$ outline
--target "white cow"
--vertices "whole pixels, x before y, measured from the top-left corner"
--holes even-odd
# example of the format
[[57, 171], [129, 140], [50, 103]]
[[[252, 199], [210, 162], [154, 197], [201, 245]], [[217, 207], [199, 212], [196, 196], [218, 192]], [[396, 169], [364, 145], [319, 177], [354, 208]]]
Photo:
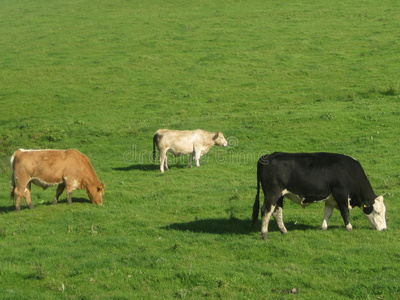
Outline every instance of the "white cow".
[[170, 151], [176, 156], [187, 154], [190, 154], [189, 161], [189, 167], [192, 167], [193, 156], [196, 160], [196, 166], [200, 165], [199, 161], [201, 156], [208, 152], [213, 145], [227, 146], [228, 144], [223, 135], [220, 131], [216, 133], [204, 131], [199, 129], [195, 130], [187, 131], [170, 130], [164, 129], [160, 129], [155, 132], [153, 139], [153, 159], [155, 162], [156, 155], [155, 146], [157, 146], [159, 153], [160, 171], [168, 170], [167, 157], [167, 152]]

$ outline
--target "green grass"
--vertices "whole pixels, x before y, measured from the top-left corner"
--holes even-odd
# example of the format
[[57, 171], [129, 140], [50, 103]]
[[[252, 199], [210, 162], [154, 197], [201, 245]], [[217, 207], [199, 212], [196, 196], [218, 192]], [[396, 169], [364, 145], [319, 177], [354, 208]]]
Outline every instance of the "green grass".
[[[9, 299], [162, 299], [166, 298], [281, 299], [399, 299], [399, 228], [400, 130], [399, 25], [398, 3], [394, 0], [366, 1], [194, 1], [16, 1], [2, 0], [0, 7], [0, 298]], [[281, 235], [275, 222], [271, 220], [269, 240], [265, 242], [260, 239], [260, 222], [253, 228], [250, 220], [256, 188], [256, 163], [259, 156], [276, 151], [325, 151], [343, 153], [357, 158], [363, 166], [376, 193], [385, 195], [388, 231], [374, 232], [358, 207], [349, 212], [354, 231], [346, 232], [340, 214], [335, 210], [327, 232], [319, 231], [323, 214], [323, 203], [304, 209], [286, 199], [284, 206], [284, 218], [289, 234]], [[9, 157], [17, 148], [77, 148], [88, 156], [106, 190], [103, 206], [91, 205], [84, 190], [73, 192], [73, 205], [67, 206], [65, 193], [57, 206], [50, 205], [56, 190], [32, 187], [33, 210], [14, 211], [14, 204], [9, 198]], [[230, 143], [228, 148], [215, 147], [202, 159], [200, 168], [187, 169], [187, 158], [170, 159], [170, 170], [162, 175], [151, 159], [152, 137], [158, 128], [221, 130]]]

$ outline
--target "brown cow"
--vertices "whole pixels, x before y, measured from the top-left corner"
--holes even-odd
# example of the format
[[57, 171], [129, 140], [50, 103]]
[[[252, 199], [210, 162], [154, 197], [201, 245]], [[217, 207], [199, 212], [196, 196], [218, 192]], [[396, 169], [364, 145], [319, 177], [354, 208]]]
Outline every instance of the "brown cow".
[[170, 151], [176, 156], [187, 154], [190, 154], [189, 161], [189, 167], [192, 167], [193, 156], [196, 160], [196, 166], [200, 165], [199, 161], [201, 156], [208, 152], [213, 145], [227, 146], [228, 144], [223, 135], [222, 132], [209, 132], [198, 129], [189, 131], [180, 131], [176, 130], [158, 129], [154, 135], [153, 140], [153, 158], [155, 161], [155, 146], [157, 146], [159, 153], [160, 170], [163, 174], [164, 170], [168, 170], [167, 157], [167, 152]]
[[53, 204], [57, 204], [60, 194], [66, 189], [68, 205], [72, 203], [71, 194], [73, 190], [85, 188], [92, 203], [97, 204], [102, 204], [102, 196], [104, 192], [105, 185], [99, 181], [94, 170], [91, 165], [89, 160], [86, 156], [75, 149], [63, 150], [30, 150], [19, 149], [10, 158], [12, 172], [11, 179], [11, 197], [15, 199], [16, 211], [21, 210], [21, 198], [24, 197], [29, 208], [33, 208], [30, 195], [31, 187], [31, 182], [45, 189], [51, 186], [58, 185], [56, 195], [53, 200]]

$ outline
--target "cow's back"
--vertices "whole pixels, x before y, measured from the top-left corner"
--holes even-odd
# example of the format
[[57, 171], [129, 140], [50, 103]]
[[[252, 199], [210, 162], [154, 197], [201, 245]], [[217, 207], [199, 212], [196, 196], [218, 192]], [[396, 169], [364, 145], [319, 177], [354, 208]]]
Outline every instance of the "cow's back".
[[88, 169], [92, 169], [89, 161], [86, 156], [75, 149], [61, 150], [45, 149], [47, 150], [29, 150], [19, 149], [12, 156], [14, 172], [24, 172], [28, 174], [32, 177], [37, 177], [47, 182], [51, 182], [55, 181], [59, 182], [63, 180], [63, 178], [69, 175], [76, 175], [86, 171]]
[[13, 155], [13, 164], [15, 168], [22, 168], [31, 173], [42, 172], [42, 170], [52, 170], [61, 168], [64, 164], [66, 160], [67, 154], [65, 150], [30, 150], [18, 149]]
[[279, 152], [261, 157], [258, 163], [258, 178], [266, 184], [277, 185], [282, 188], [297, 186], [301, 182], [301, 186], [306, 186], [310, 189], [316, 188], [337, 186], [350, 190], [358, 189], [357, 185], [365, 185], [365, 181], [369, 183], [359, 162], [348, 156], [340, 154], [330, 153], [281, 153]]
[[172, 130], [164, 129], [160, 129], [156, 131], [155, 135], [157, 135], [159, 139], [165, 139], [169, 141], [197, 135], [201, 134], [202, 130], [196, 129], [198, 130]]
[[200, 139], [202, 130], [187, 130], [183, 131], [175, 130], [159, 129], [155, 134], [155, 138], [157, 145], [158, 149], [167, 149], [177, 155], [185, 154], [193, 152], [193, 145]]

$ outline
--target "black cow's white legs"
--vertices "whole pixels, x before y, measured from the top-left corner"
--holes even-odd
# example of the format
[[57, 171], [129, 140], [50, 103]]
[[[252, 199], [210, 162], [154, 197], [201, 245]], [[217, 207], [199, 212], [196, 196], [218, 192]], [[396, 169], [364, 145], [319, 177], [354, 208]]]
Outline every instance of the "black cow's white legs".
[[332, 214], [334, 209], [334, 207], [327, 201], [325, 204], [324, 215], [323, 224], [322, 222], [321, 229], [325, 231], [328, 229], [328, 221]]
[[275, 207], [275, 205], [271, 206], [270, 207], [268, 211], [265, 208], [265, 204], [264, 204], [261, 210], [262, 212], [262, 219], [261, 234], [263, 239], [267, 239], [268, 235], [268, 228], [270, 219], [273, 211], [274, 211]]
[[341, 214], [345, 225], [347, 230], [351, 232], [353, 228], [349, 221], [349, 211], [348, 196], [342, 193], [339, 193], [336, 191], [335, 190], [332, 194], [337, 203], [338, 207], [339, 210]]
[[279, 206], [278, 205], [272, 214], [277, 223], [278, 226], [282, 234], [286, 234], [287, 233], [287, 229], [286, 229], [284, 224], [283, 221], [283, 208]]

